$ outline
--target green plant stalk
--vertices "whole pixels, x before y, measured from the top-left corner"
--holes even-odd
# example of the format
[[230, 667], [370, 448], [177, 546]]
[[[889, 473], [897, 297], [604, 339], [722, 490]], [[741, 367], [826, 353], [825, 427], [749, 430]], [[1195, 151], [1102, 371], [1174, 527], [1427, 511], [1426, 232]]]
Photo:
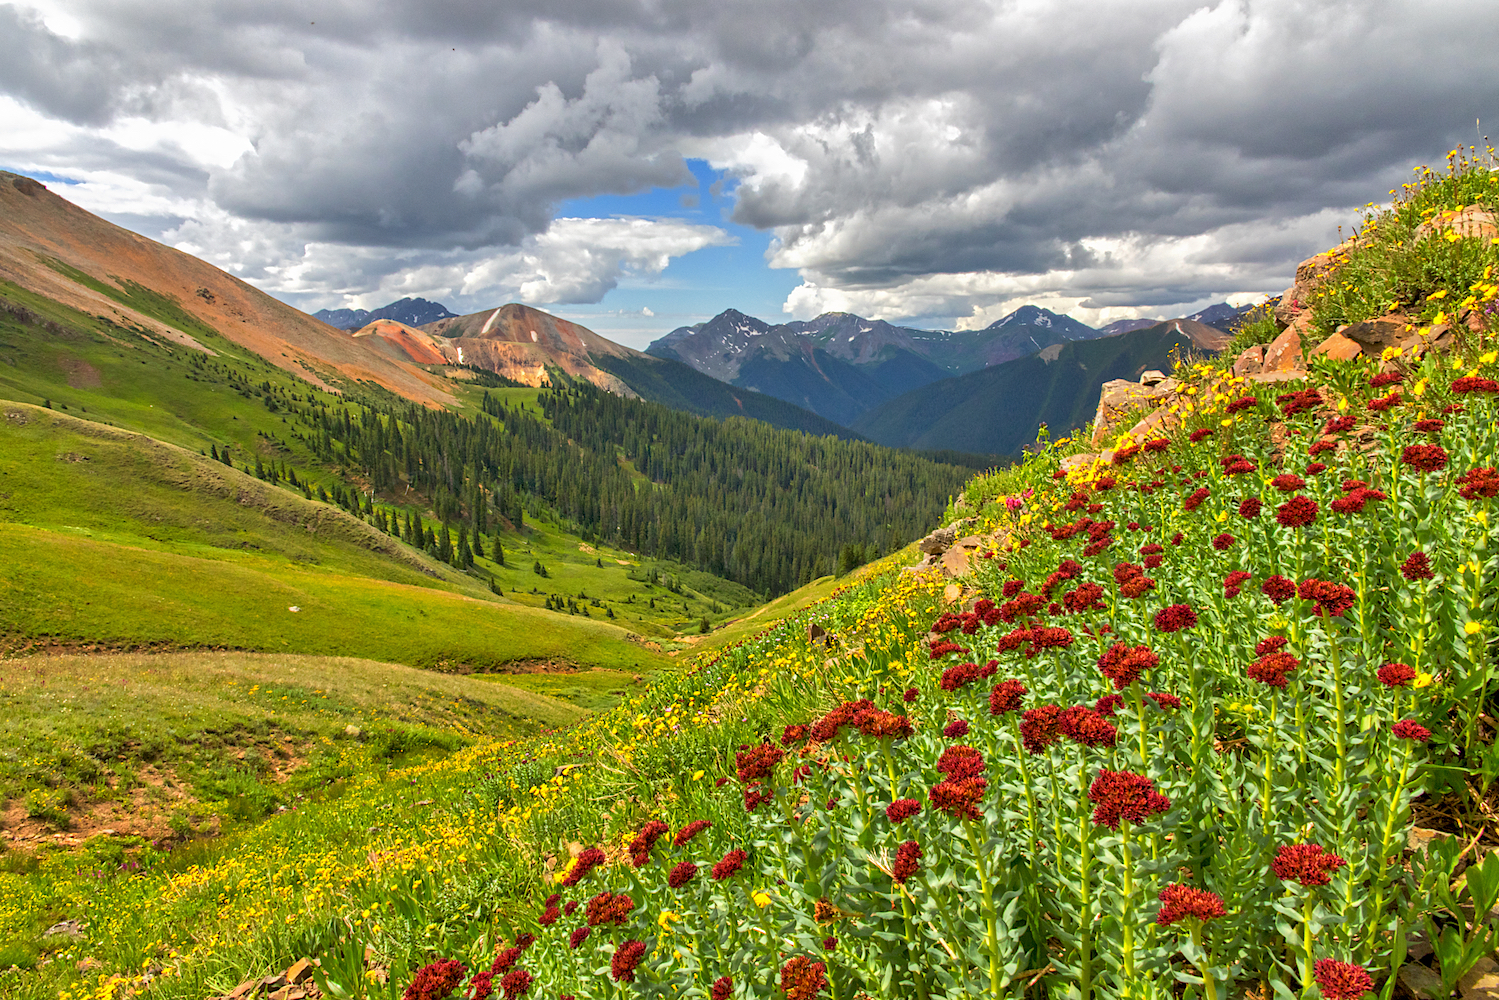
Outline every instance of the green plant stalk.
[[982, 847], [972, 820], [962, 819], [962, 824], [973, 852], [980, 882], [983, 909], [986, 926], [986, 946], [989, 956], [990, 995], [997, 1000], [1001, 997], [1001, 987], [997, 926], [998, 918], [993, 896], [993, 888], [990, 881]]
[[1131, 689], [1138, 721], [1138, 750], [1142, 768], [1148, 766], [1147, 745], [1147, 736], [1148, 726], [1144, 702], [1144, 697], [1141, 684], [1137, 681], [1131, 684]]
[[1079, 887], [1080, 902], [1079, 923], [1079, 980], [1080, 1000], [1089, 1000], [1092, 988], [1092, 926], [1090, 873], [1092, 858], [1092, 827], [1091, 818], [1086, 807], [1087, 775], [1086, 768], [1079, 766], [1079, 838], [1080, 842]]
[[1333, 728], [1335, 747], [1334, 778], [1335, 787], [1341, 789], [1343, 784], [1346, 750], [1345, 744], [1346, 740], [1344, 716], [1344, 695], [1342, 679], [1342, 661], [1339, 651], [1338, 636], [1329, 620], [1328, 625], [1329, 646], [1333, 677], [1335, 718]]
[[1388, 886], [1386, 878], [1392, 853], [1391, 844], [1397, 823], [1402, 817], [1400, 805], [1409, 775], [1412, 752], [1412, 741], [1405, 740], [1397, 778], [1382, 826], [1377, 870], [1374, 880], [1376, 888], [1373, 907], [1363, 949], [1366, 958], [1372, 956], [1385, 903], [1385, 897]]
[[[901, 890], [900, 898], [905, 936], [909, 955], [916, 938], [909, 898], [905, 892]], [[899, 794], [895, 765], [888, 740], [880, 740], [881, 751], [885, 761], [890, 782], [890, 796], [893, 802]], [[918, 976], [916, 980], [918, 995], [924, 1000], [928, 993], [925, 976]]]
[[1217, 1000], [1217, 984], [1212, 972], [1212, 964], [1211, 955], [1206, 946], [1203, 921], [1195, 918], [1189, 918], [1190, 935], [1197, 949], [1204, 957], [1204, 966], [1202, 970], [1206, 1000]]
[[1120, 834], [1123, 865], [1120, 916], [1122, 936], [1122, 972], [1121, 996], [1127, 998], [1132, 996], [1135, 979], [1135, 946], [1134, 941], [1135, 919], [1133, 865], [1131, 837], [1131, 824], [1126, 820], [1121, 823]]
[[1312, 920], [1315, 909], [1315, 895], [1308, 891], [1303, 902], [1303, 946], [1302, 969], [1302, 989], [1304, 998], [1309, 998], [1314, 987], [1312, 949], [1313, 943]]

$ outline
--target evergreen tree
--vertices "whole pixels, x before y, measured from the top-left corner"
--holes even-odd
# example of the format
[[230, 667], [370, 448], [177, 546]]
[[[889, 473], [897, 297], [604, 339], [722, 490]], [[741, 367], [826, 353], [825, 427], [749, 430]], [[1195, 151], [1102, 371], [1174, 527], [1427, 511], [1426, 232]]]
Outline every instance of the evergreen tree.
[[500, 533], [497, 527], [492, 537], [491, 550], [491, 557], [494, 562], [501, 566], [505, 566], [505, 556], [501, 541]]
[[437, 549], [436, 554], [438, 559], [443, 562], [452, 562], [454, 555], [454, 550], [448, 525], [443, 523], [437, 541]]

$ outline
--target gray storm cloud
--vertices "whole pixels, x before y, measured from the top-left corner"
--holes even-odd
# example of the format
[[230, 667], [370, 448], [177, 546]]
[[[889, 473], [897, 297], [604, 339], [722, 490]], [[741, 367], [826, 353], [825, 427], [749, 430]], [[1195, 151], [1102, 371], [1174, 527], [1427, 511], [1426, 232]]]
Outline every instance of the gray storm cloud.
[[[1441, 159], [1453, 144], [1478, 140], [1473, 121], [1499, 107], [1499, 25], [1490, 0], [1331, 2], [1272, 0], [982, 3], [969, 0], [804, 3], [787, 0], [552, 0], [548, 2], [124, 2], [39, 0], [0, 7], [0, 156], [11, 166], [79, 177], [84, 203], [141, 221], [160, 203], [157, 231], [310, 308], [389, 288], [474, 294], [476, 276], [527, 302], [598, 301], [624, 273], [658, 273], [666, 258], [727, 241], [721, 228], [641, 219], [606, 233], [554, 221], [566, 200], [690, 183], [685, 160], [700, 157], [731, 176], [734, 221], [773, 232], [768, 265], [800, 271], [789, 312], [844, 308], [892, 317], [983, 317], [1005, 302], [1048, 296], [1094, 308], [1184, 302], [1233, 291], [1268, 291], [1416, 164]], [[615, 241], [585, 253], [590, 235]]]

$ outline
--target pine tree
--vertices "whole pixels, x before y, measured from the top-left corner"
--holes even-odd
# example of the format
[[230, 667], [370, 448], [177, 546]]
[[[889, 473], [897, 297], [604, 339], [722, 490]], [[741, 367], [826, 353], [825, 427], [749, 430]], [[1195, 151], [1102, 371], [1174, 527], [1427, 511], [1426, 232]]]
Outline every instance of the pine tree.
[[454, 551], [451, 536], [448, 525], [443, 523], [437, 542], [437, 557], [440, 561], [449, 562], [453, 561]]
[[501, 539], [499, 531], [497, 527], [492, 537], [491, 556], [492, 560], [497, 564], [501, 566], [506, 565], [504, 551], [501, 543]]

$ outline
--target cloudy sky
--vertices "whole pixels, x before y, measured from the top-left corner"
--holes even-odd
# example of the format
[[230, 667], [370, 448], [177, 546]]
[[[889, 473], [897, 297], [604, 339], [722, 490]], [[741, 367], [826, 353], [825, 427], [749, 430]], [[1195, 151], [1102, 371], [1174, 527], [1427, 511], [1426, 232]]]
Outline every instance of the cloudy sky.
[[1296, 261], [1326, 246], [1422, 163], [1439, 164], [1455, 144], [1479, 142], [1474, 120], [1499, 113], [1499, 20], [1492, 0], [904, 0], [23, 0], [0, 6], [0, 166], [41, 178], [62, 195], [125, 226], [199, 255], [301, 308], [378, 305], [409, 294], [435, 298], [461, 313], [517, 299], [569, 317], [634, 346], [730, 306], [772, 320], [842, 310], [927, 327], [979, 327], [1030, 301], [1091, 321], [1180, 313], [1229, 296], [1241, 302], [1284, 288]]

